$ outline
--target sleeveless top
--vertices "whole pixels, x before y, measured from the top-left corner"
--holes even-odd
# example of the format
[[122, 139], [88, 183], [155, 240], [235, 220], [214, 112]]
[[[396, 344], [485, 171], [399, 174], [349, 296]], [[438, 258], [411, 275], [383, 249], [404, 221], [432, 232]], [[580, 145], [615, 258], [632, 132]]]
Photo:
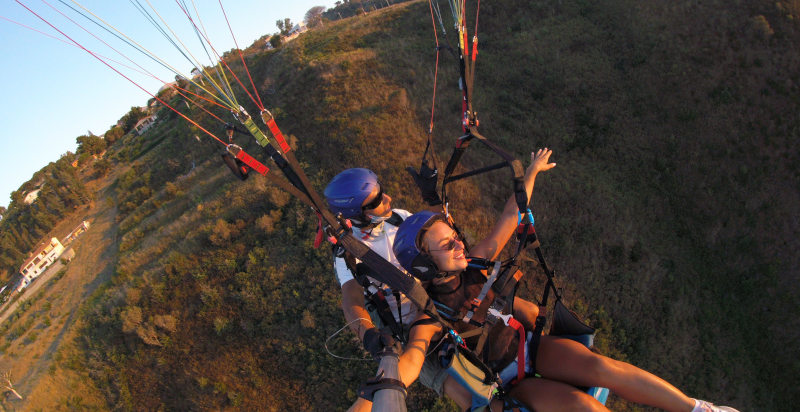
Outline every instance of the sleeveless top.
[[[478, 269], [468, 268], [457, 276], [459, 280], [449, 282], [442, 285], [429, 284], [426, 288], [431, 298], [435, 301], [439, 312], [444, 318], [453, 321], [453, 327], [459, 334], [476, 329], [481, 327], [463, 321], [464, 315], [470, 310], [472, 300], [480, 295], [481, 290], [487, 279], [485, 275]], [[518, 332], [513, 328], [505, 325], [502, 320], [498, 320], [490, 329], [481, 356], [486, 364], [494, 371], [499, 371], [516, 359], [519, 341]], [[482, 309], [492, 304], [495, 298], [495, 293], [491, 288], [479, 306]], [[469, 348], [474, 350], [477, 344], [481, 334], [464, 339]], [[485, 316], [480, 316], [476, 313], [472, 321], [483, 324]], [[509, 302], [505, 309], [511, 308]], [[474, 311], [479, 312], [480, 308]]]

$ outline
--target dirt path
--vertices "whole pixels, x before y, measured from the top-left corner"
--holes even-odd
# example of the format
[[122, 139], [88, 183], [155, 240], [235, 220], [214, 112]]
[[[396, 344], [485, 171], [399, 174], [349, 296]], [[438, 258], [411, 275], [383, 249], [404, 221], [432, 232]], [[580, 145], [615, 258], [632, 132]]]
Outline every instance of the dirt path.
[[[53, 267], [30, 286], [23, 297], [34, 301], [21, 318], [13, 321], [12, 329], [28, 323], [33, 325], [25, 334], [15, 339], [0, 357], [0, 369], [12, 370], [15, 387], [24, 400], [8, 400], [2, 404], [9, 410], [107, 410], [103, 396], [93, 387], [90, 379], [73, 370], [63, 369], [55, 359], [71, 356], [75, 352], [74, 341], [79, 329], [79, 310], [84, 301], [101, 285], [111, 278], [116, 264], [117, 238], [116, 208], [105, 200], [114, 195], [109, 186], [115, 176], [110, 176], [96, 183], [100, 190], [96, 192], [94, 204], [86, 213], [86, 217], [91, 223], [91, 228], [69, 246], [75, 251], [75, 256], [66, 267], [66, 272], [62, 278], [52, 283], [46, 276], [52, 277], [60, 268]], [[4, 321], [12, 310], [7, 310], [0, 322]]]

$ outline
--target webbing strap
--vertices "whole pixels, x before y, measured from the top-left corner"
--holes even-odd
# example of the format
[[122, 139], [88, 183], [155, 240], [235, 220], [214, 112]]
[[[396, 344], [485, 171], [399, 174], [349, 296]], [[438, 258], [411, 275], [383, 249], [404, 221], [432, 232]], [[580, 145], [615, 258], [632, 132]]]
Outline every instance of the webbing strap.
[[508, 321], [508, 326], [512, 327], [518, 331], [519, 337], [519, 341], [517, 353], [517, 378], [512, 381], [512, 385], [518, 383], [525, 377], [525, 354], [525, 330], [522, 324], [518, 321], [512, 317]]
[[494, 284], [493, 288], [497, 294], [491, 305], [481, 308], [477, 311], [476, 315], [485, 319], [483, 327], [483, 331], [476, 347], [477, 353], [481, 353], [488, 337], [488, 332], [492, 325], [496, 322], [497, 318], [493, 316], [485, 316], [492, 309], [501, 312], [510, 301], [513, 309], [513, 300], [515, 299], [516, 287], [523, 274], [518, 268], [516, 264], [511, 264], [504, 267], [503, 271], [498, 280]]
[[262, 175], [266, 176], [268, 171], [269, 171], [268, 167], [261, 163], [257, 160], [248, 154], [243, 150], [239, 150], [236, 154], [236, 159], [238, 159], [258, 173]]
[[495, 170], [500, 169], [506, 166], [505, 162], [501, 163], [498, 163], [494, 165], [489, 166], [477, 169], [454, 176], [448, 177], [448, 183], [469, 177], [480, 174]]
[[[493, 327], [497, 319], [491, 316], [485, 318], [483, 325], [481, 328], [481, 333], [474, 351], [479, 355], [483, 353], [483, 349], [486, 343], [490, 329]], [[499, 298], [496, 298], [495, 303], [496, 303]]]
[[406, 295], [412, 303], [413, 303], [427, 315], [436, 320], [447, 328], [449, 328], [449, 323], [442, 319], [436, 310], [434, 303], [420, 283], [410, 274], [403, 272], [372, 250], [349, 233], [347, 233], [338, 238], [338, 244], [342, 246], [356, 258], [368, 265], [372, 270], [373, 277], [377, 280], [392, 287], [397, 289]]
[[237, 117], [243, 117], [243, 119], [240, 118], [240, 120], [261, 146], [269, 145], [269, 141], [263, 133], [255, 124], [250, 116], [242, 110], [238, 114], [234, 112]]
[[482, 328], [477, 328], [461, 333], [460, 336], [464, 339], [466, 339], [471, 337], [476, 336], [482, 333]]
[[536, 319], [532, 338], [529, 343], [529, 359], [531, 366], [532, 373], [536, 374], [536, 360], [538, 349], [542, 334], [546, 321], [546, 306], [541, 306], [539, 312], [539, 314]]
[[501, 266], [501, 261], [495, 261], [493, 268], [492, 273], [484, 284], [478, 296], [472, 300], [470, 310], [466, 314], [463, 319], [464, 323], [469, 323], [473, 316], [475, 312], [474, 311], [480, 307], [481, 303], [496, 280], [498, 276]]
[[281, 150], [285, 153], [289, 152], [291, 148], [286, 141], [282, 133], [278, 127], [272, 115], [268, 110], [264, 109], [261, 113], [262, 120], [275, 138], [279, 145]]
[[264, 165], [248, 154], [237, 145], [229, 144], [227, 147], [228, 152], [232, 153], [236, 158], [266, 177], [270, 181], [291, 194], [307, 205], [313, 208], [313, 204], [305, 193], [301, 191], [295, 186], [273, 174], [267, 173], [269, 169]]
[[[378, 315], [383, 322], [388, 326], [395, 338], [404, 343], [406, 340], [403, 333], [402, 327], [402, 323], [398, 323], [393, 314], [384, 293], [382, 289], [378, 289], [375, 293], [370, 296], [371, 299], [375, 305]], [[402, 317], [400, 314], [399, 300], [398, 303], [398, 313], [400, 316], [400, 322], [402, 322]]]
[[389, 378], [385, 378], [381, 375], [378, 380], [372, 380], [367, 382], [359, 388], [358, 396], [372, 402], [376, 392], [388, 389], [395, 390], [401, 392], [404, 399], [407, 394], [407, 389], [401, 380]]

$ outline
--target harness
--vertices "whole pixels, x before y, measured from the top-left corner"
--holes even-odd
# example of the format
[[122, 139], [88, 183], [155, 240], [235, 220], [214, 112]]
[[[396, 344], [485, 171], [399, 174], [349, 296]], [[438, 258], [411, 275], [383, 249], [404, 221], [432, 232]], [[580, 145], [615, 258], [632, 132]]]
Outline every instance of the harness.
[[[486, 345], [490, 333], [499, 322], [516, 330], [518, 335], [518, 342], [516, 350], [516, 357], [518, 364], [518, 373], [514, 383], [526, 377], [524, 371], [525, 330], [522, 324], [513, 317], [513, 300], [517, 284], [522, 274], [512, 266], [503, 266], [499, 260], [494, 262], [471, 257], [468, 270], [459, 274], [460, 284], [448, 292], [434, 292], [434, 302], [440, 315], [453, 322], [460, 322], [475, 328], [460, 332], [460, 338], [471, 340], [472, 344], [461, 346], [468, 349], [485, 364], [492, 365], [492, 373], [495, 375], [506, 366], [509, 360], [498, 364], [499, 359], [492, 359]], [[473, 282], [476, 275], [474, 271], [488, 270], [488, 276], [477, 294], [468, 291]], [[452, 307], [460, 303], [462, 307]], [[450, 301], [449, 307], [444, 301]]]
[[[334, 258], [338, 257], [343, 258], [347, 266], [357, 283], [362, 286], [367, 304], [367, 308], [377, 314], [384, 325], [388, 326], [394, 338], [404, 344], [407, 343], [407, 338], [403, 328], [401, 298], [400, 293], [396, 289], [392, 289], [392, 298], [395, 299], [397, 310], [397, 319], [393, 314], [386, 295], [381, 287], [370, 280], [370, 276], [374, 278], [374, 271], [365, 263], [359, 263], [353, 255], [339, 245], [333, 244], [332, 249]], [[403, 218], [393, 210], [390, 217], [384, 222], [398, 227], [403, 222]]]

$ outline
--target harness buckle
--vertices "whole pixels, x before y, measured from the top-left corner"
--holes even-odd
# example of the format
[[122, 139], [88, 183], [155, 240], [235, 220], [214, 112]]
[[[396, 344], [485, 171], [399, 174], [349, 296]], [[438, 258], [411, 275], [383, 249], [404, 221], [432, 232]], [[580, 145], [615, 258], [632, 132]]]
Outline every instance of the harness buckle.
[[463, 348], [467, 348], [466, 344], [463, 339], [455, 330], [451, 329], [448, 333], [454, 340], [456, 344], [457, 344]]
[[274, 117], [269, 110], [265, 109], [263, 109], [260, 113], [262, 120], [265, 124], [269, 123], [269, 121], [274, 119]]
[[534, 218], [530, 209], [528, 208], [524, 214], [522, 212], [518, 212], [518, 225], [524, 224], [528, 224], [529, 223], [532, 227], [533, 226], [535, 222]]
[[239, 152], [243, 151], [241, 147], [235, 144], [228, 144], [226, 147], [226, 151], [233, 155], [234, 157], [238, 157]]
[[497, 318], [503, 321], [503, 322], [506, 326], [510, 326], [509, 324], [512, 319], [513, 321], [513, 316], [510, 314], [503, 315], [501, 312], [494, 308], [489, 308], [488, 313]]

